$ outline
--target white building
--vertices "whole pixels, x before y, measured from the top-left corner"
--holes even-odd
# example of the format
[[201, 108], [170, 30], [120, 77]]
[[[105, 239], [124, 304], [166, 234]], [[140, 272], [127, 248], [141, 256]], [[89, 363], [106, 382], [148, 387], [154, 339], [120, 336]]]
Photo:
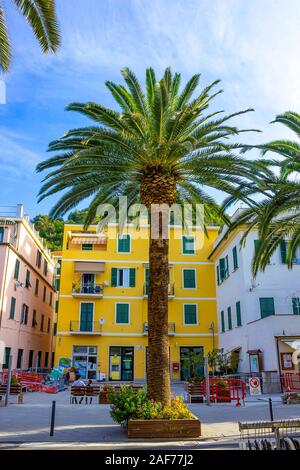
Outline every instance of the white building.
[[300, 348], [300, 265], [295, 264], [290, 271], [284, 261], [285, 253], [285, 246], [284, 242], [273, 254], [265, 271], [259, 273], [254, 280], [252, 273], [251, 266], [258, 234], [254, 231], [249, 234], [244, 245], [239, 244], [246, 228], [241, 227], [228, 235], [226, 227], [216, 240], [210, 259], [215, 261], [217, 281], [217, 297], [219, 328], [219, 348], [223, 348], [225, 353], [231, 353], [238, 367], [238, 372], [276, 372], [282, 374], [288, 372], [299, 372], [299, 364], [293, 365], [292, 356], [296, 348]]

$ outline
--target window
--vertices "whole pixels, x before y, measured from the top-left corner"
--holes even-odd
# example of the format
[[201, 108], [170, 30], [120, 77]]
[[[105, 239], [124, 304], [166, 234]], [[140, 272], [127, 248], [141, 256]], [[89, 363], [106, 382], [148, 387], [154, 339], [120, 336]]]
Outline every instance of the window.
[[57, 299], [55, 302], [55, 313], [58, 313], [59, 303], [59, 302]]
[[[254, 240], [254, 250], [256, 255], [258, 249], [259, 249], [260, 244], [260, 240]], [[270, 264], [270, 258], [268, 261], [268, 264]]]
[[47, 292], [46, 286], [44, 286], [43, 293], [43, 300], [45, 303], [46, 299], [46, 290]]
[[241, 326], [242, 326], [241, 314], [241, 310], [240, 301], [239, 301], [237, 302], [236, 303], [236, 323], [238, 327]]
[[227, 310], [228, 327], [229, 330], [233, 329], [232, 328], [232, 320], [231, 311], [231, 307], [228, 307]]
[[58, 260], [56, 267], [56, 275], [60, 275], [61, 271], [61, 268], [62, 260]]
[[130, 253], [130, 248], [131, 243], [130, 236], [129, 234], [126, 234], [121, 237], [123, 238], [118, 238], [118, 252], [121, 253]]
[[60, 279], [56, 279], [55, 284], [55, 290], [58, 291], [60, 290]]
[[274, 298], [269, 297], [271, 298], [259, 298], [260, 304], [261, 319], [275, 314], [274, 299]]
[[52, 306], [53, 296], [53, 294], [50, 290], [49, 304], [51, 306]]
[[23, 353], [23, 349], [18, 349], [17, 361], [17, 365], [16, 367], [17, 369], [21, 369], [22, 367]]
[[28, 368], [32, 368], [33, 364], [33, 359], [34, 351], [32, 350], [29, 351], [28, 364]]
[[29, 309], [28, 305], [24, 304], [23, 303], [21, 314], [21, 324], [23, 324], [27, 325], [28, 321], [28, 315]]
[[15, 265], [14, 275], [14, 279], [17, 280], [18, 280], [19, 276], [20, 264], [20, 262], [17, 258], [16, 260]]
[[45, 356], [44, 367], [46, 368], [48, 367], [49, 353], [50, 352], [45, 352]]
[[25, 287], [27, 288], [31, 287], [30, 278], [30, 271], [28, 270], [27, 269], [26, 274]]
[[91, 244], [82, 244], [81, 246], [83, 251], [92, 251], [93, 247], [93, 245]]
[[184, 307], [184, 324], [187, 325], [195, 325], [198, 323], [197, 320], [197, 305], [195, 304], [185, 304]]
[[111, 273], [111, 286], [114, 287], [135, 287], [135, 284], [136, 272], [135, 268], [112, 268]]
[[219, 260], [219, 264], [217, 274], [219, 282], [220, 285], [225, 279], [227, 279], [229, 276], [229, 265], [228, 256], [227, 254], [225, 258], [220, 258]]
[[53, 336], [56, 336], [57, 332], [57, 323], [54, 323], [53, 328]]
[[47, 333], [51, 333], [50, 332], [51, 321], [50, 318], [48, 318], [47, 331]]
[[42, 315], [41, 318], [41, 322], [40, 331], [43, 331], [44, 327], [44, 315]]
[[36, 279], [35, 286], [35, 295], [38, 296], [39, 288], [39, 279]]
[[38, 358], [37, 365], [40, 369], [41, 366], [42, 356], [42, 351], [38, 351]]
[[235, 271], [238, 267], [238, 264], [237, 249], [235, 245], [232, 250], [233, 262], [233, 268]]
[[195, 269], [184, 269], [183, 272], [183, 287], [186, 289], [190, 288], [191, 289], [197, 288], [196, 287], [196, 273]]
[[280, 251], [281, 259], [281, 263], [285, 264], [286, 263], [287, 249], [287, 242], [285, 240], [281, 240], [280, 245]]
[[48, 272], [48, 264], [46, 260], [44, 262], [44, 270], [43, 271], [45, 276], [47, 276]]
[[122, 303], [118, 303], [117, 305], [116, 303], [116, 323], [119, 324], [129, 324], [129, 304]]
[[36, 314], [36, 310], [33, 310], [32, 325], [32, 327], [36, 327], [37, 323]]
[[298, 315], [300, 315], [300, 300], [297, 296], [297, 298], [292, 298], [293, 312], [293, 314]]
[[41, 266], [42, 258], [42, 254], [38, 249], [37, 251], [36, 261], [36, 265], [39, 269]]
[[4, 239], [4, 228], [2, 227], [0, 227], [0, 243], [2, 243]]
[[195, 240], [193, 236], [183, 236], [182, 239], [182, 254], [195, 254]]
[[9, 320], [10, 319], [12, 319], [13, 321], [15, 314], [16, 300], [13, 296], [11, 299], [10, 310]]
[[221, 311], [221, 331], [224, 332], [225, 332], [225, 322], [224, 311]]
[[4, 354], [4, 360], [3, 369], [8, 369], [9, 364], [9, 360], [11, 353], [11, 348], [9, 347], [5, 347]]

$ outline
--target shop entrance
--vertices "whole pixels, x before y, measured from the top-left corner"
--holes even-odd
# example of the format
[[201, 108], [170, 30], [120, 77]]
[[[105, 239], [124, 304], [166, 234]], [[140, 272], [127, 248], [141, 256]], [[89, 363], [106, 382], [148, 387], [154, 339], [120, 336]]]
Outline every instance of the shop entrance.
[[180, 370], [181, 380], [185, 381], [190, 378], [197, 376], [204, 376], [204, 363], [203, 346], [198, 347], [180, 347]]
[[86, 379], [97, 380], [97, 347], [93, 346], [73, 346], [73, 367], [77, 369], [78, 373], [82, 379]]
[[129, 381], [133, 381], [134, 375], [133, 371], [134, 369], [134, 347], [110, 347], [109, 354], [109, 379], [112, 380]]

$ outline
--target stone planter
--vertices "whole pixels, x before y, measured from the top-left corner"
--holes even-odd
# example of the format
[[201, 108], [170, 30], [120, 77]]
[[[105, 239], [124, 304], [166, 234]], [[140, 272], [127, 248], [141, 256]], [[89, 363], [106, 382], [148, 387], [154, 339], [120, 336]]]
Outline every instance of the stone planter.
[[195, 418], [196, 419], [181, 419], [171, 420], [163, 419], [141, 420], [134, 420], [130, 419], [128, 422], [128, 426], [127, 430], [128, 434], [128, 438], [195, 438], [201, 436], [201, 427], [199, 419]]

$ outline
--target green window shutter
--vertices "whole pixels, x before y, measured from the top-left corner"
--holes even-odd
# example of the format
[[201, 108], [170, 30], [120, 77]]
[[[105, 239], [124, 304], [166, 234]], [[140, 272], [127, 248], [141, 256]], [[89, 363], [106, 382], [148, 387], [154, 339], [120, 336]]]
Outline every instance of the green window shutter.
[[238, 263], [237, 250], [236, 246], [234, 246], [232, 251], [233, 259], [233, 268], [235, 271], [238, 267]]
[[26, 276], [25, 287], [27, 287], [27, 288], [31, 286], [30, 281], [30, 272], [28, 269], [26, 272]]
[[145, 273], [145, 294], [148, 295], [149, 289], [149, 268], [146, 268]]
[[4, 239], [4, 229], [2, 226], [0, 229], [0, 243], [2, 243]]
[[221, 311], [221, 328], [222, 330], [220, 331], [225, 332], [225, 324], [224, 311]]
[[129, 253], [130, 251], [130, 235], [128, 234], [122, 236], [122, 238], [118, 238], [118, 252], [123, 253]]
[[228, 255], [226, 255], [225, 260], [225, 278], [228, 278], [229, 276], [229, 264]]
[[293, 298], [292, 300], [293, 310], [293, 314], [298, 315], [300, 315], [300, 300], [297, 296], [297, 298]]
[[193, 254], [195, 253], [194, 238], [194, 237], [187, 236], [183, 236], [182, 243], [183, 244], [182, 248], [183, 254]]
[[13, 296], [11, 299], [10, 312], [9, 319], [14, 319], [15, 312], [16, 300]]
[[280, 245], [281, 261], [284, 265], [286, 263], [287, 249], [287, 242], [285, 240], [281, 240]]
[[220, 258], [219, 263], [219, 269], [220, 279], [220, 283], [222, 283], [226, 277], [226, 271], [225, 258]]
[[220, 269], [218, 264], [216, 268], [217, 276], [217, 285], [220, 285]]
[[57, 299], [55, 302], [55, 313], [58, 313], [59, 303], [59, 302]]
[[183, 272], [184, 289], [185, 288], [195, 288], [196, 286], [196, 281], [195, 270], [188, 269], [184, 269]]
[[241, 310], [240, 301], [236, 302], [236, 316], [237, 326], [242, 326], [241, 314]]
[[116, 287], [117, 285], [117, 270], [118, 272], [117, 268], [112, 268], [111, 271], [111, 285], [112, 287]]
[[129, 286], [131, 287], [135, 287], [136, 273], [136, 269], [134, 268], [130, 268], [129, 275]]
[[60, 290], [60, 279], [56, 279], [55, 284], [55, 290], [58, 291]]
[[270, 298], [259, 298], [260, 304], [261, 319], [275, 314], [274, 298]]
[[125, 324], [129, 323], [129, 304], [117, 304], [116, 317], [116, 323], [125, 323]]
[[186, 304], [188, 305], [184, 305], [184, 323], [187, 324], [197, 324], [197, 309], [196, 305], [192, 304]]
[[18, 280], [19, 276], [20, 262], [17, 258], [16, 260], [15, 267], [14, 275], [14, 279]]
[[231, 307], [228, 307], [227, 309], [228, 325], [228, 329], [231, 330], [232, 328], [232, 320], [231, 311]]
[[[258, 249], [260, 245], [260, 240], [254, 240], [254, 246], [255, 254], [256, 254]], [[270, 258], [268, 261], [268, 264], [270, 264]]]

